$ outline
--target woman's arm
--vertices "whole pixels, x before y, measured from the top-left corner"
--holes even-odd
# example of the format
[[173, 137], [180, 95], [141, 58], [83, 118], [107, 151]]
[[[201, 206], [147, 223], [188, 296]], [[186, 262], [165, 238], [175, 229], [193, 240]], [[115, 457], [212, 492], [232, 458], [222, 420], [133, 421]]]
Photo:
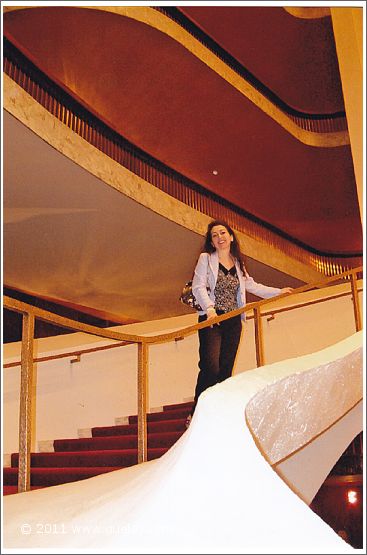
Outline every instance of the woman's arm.
[[207, 289], [208, 285], [208, 265], [209, 255], [206, 253], [201, 253], [198, 260], [197, 264], [195, 268], [193, 279], [192, 288], [193, 293], [197, 301], [205, 312], [209, 309], [213, 309], [208, 311], [213, 313], [214, 307], [214, 303], [209, 296]]
[[269, 298], [285, 293], [291, 293], [293, 289], [288, 287], [284, 288], [277, 288], [268, 286], [255, 282], [253, 278], [246, 272], [245, 277], [245, 284], [246, 290], [253, 294], [262, 298]]

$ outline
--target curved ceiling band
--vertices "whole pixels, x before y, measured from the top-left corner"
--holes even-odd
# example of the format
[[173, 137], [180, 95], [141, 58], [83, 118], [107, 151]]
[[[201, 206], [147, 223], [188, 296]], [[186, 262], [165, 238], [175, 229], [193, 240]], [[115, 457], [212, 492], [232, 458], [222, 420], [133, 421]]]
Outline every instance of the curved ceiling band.
[[328, 7], [319, 8], [315, 7], [282, 7], [286, 12], [295, 17], [303, 19], [317, 19], [329, 16], [331, 15], [330, 8]]
[[[165, 34], [179, 43], [248, 99], [276, 122], [285, 130], [301, 142], [309, 146], [331, 148], [350, 144], [348, 131], [342, 131], [330, 133], [317, 133], [303, 129], [264, 96], [242, 77], [233, 70], [200, 42], [179, 25], [155, 9], [150, 7], [81, 6], [79, 8], [105, 11], [133, 19], [150, 26]], [[6, 11], [37, 8], [37, 6], [25, 7], [5, 7]]]
[[[111, 187], [142, 205], [147, 207], [164, 217], [200, 235], [205, 236], [207, 226], [212, 218], [174, 198], [152, 185], [100, 151], [75, 133], [52, 115], [9, 77], [4, 73], [4, 108], [18, 120], [49, 144], [84, 169]], [[304, 263], [274, 246], [238, 231], [238, 238], [243, 249], [248, 255], [267, 265], [303, 281], [319, 281], [320, 273], [312, 263]], [[311, 255], [312, 261], [315, 255]]]

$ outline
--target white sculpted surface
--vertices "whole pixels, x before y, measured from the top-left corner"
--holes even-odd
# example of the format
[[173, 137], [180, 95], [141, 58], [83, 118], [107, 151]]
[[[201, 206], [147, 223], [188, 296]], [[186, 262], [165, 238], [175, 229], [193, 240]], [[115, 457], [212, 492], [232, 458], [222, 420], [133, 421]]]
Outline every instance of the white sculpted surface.
[[294, 374], [262, 389], [248, 404], [246, 408], [246, 414], [248, 423], [271, 464], [276, 463], [304, 445], [334, 423], [341, 415], [346, 413], [360, 401], [362, 389], [362, 346], [346, 356], [316, 367], [304, 372]]

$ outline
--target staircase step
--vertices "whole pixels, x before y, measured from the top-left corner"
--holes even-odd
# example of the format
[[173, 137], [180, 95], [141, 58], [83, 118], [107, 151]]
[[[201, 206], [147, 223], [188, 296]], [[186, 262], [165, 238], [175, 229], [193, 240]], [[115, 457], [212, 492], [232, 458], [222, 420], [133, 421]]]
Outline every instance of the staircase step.
[[[95, 427], [91, 429], [92, 437], [107, 436], [136, 435], [137, 435], [138, 428], [137, 424], [129, 424], [127, 425], [108, 426], [100, 427]], [[182, 432], [186, 430], [185, 421], [185, 417], [180, 419], [172, 420], [167, 420], [152, 422], [148, 422], [148, 434], [152, 433], [156, 433], [178, 431]]]
[[172, 411], [186, 409], [189, 411], [190, 411], [193, 406], [194, 402], [192, 401], [187, 401], [189, 402], [177, 403], [179, 404], [165, 405], [163, 407], [163, 411]]
[[[103, 436], [90, 438], [66, 439], [54, 440], [53, 445], [55, 452], [79, 451], [86, 451], [90, 450], [94, 451], [116, 449], [136, 449], [138, 444], [138, 435], [123, 435], [121, 436]], [[173, 432], [165, 432], [148, 434], [148, 448], [154, 448], [171, 447], [181, 436], [183, 432], [181, 431], [175, 431]]]
[[[135, 449], [87, 451], [53, 452], [49, 453], [31, 453], [31, 468], [52, 468], [56, 467], [60, 468], [73, 467], [127, 467], [138, 463], [138, 451], [136, 447]], [[163, 455], [169, 448], [156, 448], [148, 449], [148, 460], [152, 460]], [[18, 467], [19, 453], [13, 453], [11, 457], [12, 463], [12, 467]]]
[[[147, 414], [147, 422], [153, 422], [177, 419], [185, 419], [188, 415], [191, 409], [187, 408], [182, 409], [168, 410], [162, 412], [150, 413]], [[128, 417], [130, 424], [135, 424], [138, 420], [138, 415], [132, 415]]]
[[[31, 454], [31, 489], [35, 489], [77, 481], [137, 464], [138, 460], [137, 437], [138, 430], [137, 415], [128, 416], [126, 424], [111, 426], [99, 426], [87, 430], [87, 434], [76, 439], [60, 439], [49, 442], [50, 452], [40, 452]], [[186, 430], [185, 422], [193, 403], [190, 401], [185, 403], [179, 403], [175, 405], [165, 405], [160, 412], [152, 412], [147, 415], [148, 443], [148, 460], [156, 459], [162, 456], [179, 438]], [[17, 494], [19, 454], [14, 452], [10, 457], [12, 466], [3, 468], [3, 495]], [[50, 451], [53, 446], [54, 452]]]
[[[73, 467], [63, 468], [31, 468], [31, 486], [41, 486], [45, 487], [50, 486], [77, 481], [101, 474], [121, 469], [121, 467], [110, 467], [104, 466], [102, 467], [91, 467], [77, 468]], [[18, 483], [18, 468], [3, 468], [3, 486], [16, 486]]]

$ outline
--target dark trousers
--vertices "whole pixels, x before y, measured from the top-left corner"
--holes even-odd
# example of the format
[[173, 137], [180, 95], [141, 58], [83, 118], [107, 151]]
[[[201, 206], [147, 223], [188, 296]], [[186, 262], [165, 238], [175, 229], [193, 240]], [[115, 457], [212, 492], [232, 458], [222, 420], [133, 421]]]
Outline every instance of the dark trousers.
[[[211, 327], [198, 330], [199, 338], [199, 372], [195, 391], [194, 404], [192, 412], [194, 412], [200, 394], [209, 387], [223, 381], [231, 376], [241, 336], [242, 327], [241, 320], [241, 315], [223, 321]], [[207, 315], [200, 315], [199, 323], [207, 319]]]

